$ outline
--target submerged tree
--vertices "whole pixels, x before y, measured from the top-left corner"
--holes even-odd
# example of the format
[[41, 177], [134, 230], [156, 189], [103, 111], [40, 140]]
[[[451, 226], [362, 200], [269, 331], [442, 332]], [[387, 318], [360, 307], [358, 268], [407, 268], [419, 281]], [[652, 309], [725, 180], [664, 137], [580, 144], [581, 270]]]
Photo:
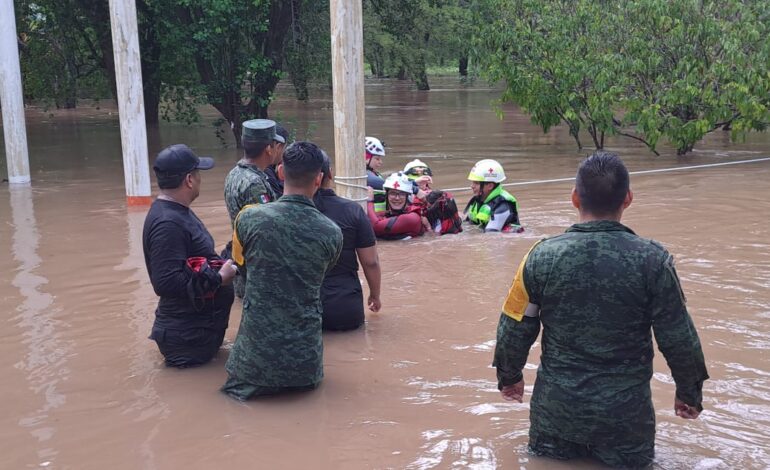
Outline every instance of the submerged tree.
[[766, 40], [770, 19], [768, 3], [759, 1], [741, 1], [641, 0], [636, 2], [569, 0], [534, 1], [530, 0], [489, 0], [485, 14], [497, 13], [496, 20], [482, 27], [477, 43], [477, 56], [487, 77], [493, 81], [503, 80], [507, 84], [501, 99], [519, 104], [545, 132], [558, 123], [565, 123], [580, 147], [580, 131], [587, 131], [596, 148], [603, 148], [606, 135], [621, 135], [641, 141], [654, 152], [660, 138], [664, 137], [676, 147], [678, 155], [686, 153], [709, 132], [729, 125], [735, 137], [749, 130], [763, 130], [770, 121], [770, 49]]

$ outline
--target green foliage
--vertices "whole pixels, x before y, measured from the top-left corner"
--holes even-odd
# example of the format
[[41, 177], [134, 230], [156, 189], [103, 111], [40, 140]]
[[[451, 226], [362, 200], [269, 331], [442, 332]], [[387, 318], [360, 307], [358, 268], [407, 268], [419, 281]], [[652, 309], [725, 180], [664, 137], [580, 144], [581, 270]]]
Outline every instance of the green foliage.
[[770, 49], [766, 40], [770, 18], [767, 2], [751, 1], [640, 0], [636, 2], [569, 0], [534, 1], [528, 0], [491, 0], [476, 13], [477, 18], [496, 18], [482, 27], [475, 43], [485, 76], [492, 81], [505, 81], [506, 87], [501, 99], [519, 104], [544, 131], [564, 122], [580, 147], [580, 131], [588, 131], [596, 148], [603, 148], [605, 135], [619, 134], [641, 141], [654, 151], [661, 136], [671, 142], [680, 154], [686, 153], [709, 132], [728, 125], [735, 137], [750, 130], [763, 130], [768, 122]]
[[75, 108], [79, 98], [85, 97], [98, 99], [109, 96], [109, 81], [100, 64], [101, 59], [96, 49], [96, 31], [71, 1], [40, 0], [16, 2], [17, 27], [20, 43], [20, 58], [25, 99], [38, 102], [47, 108], [51, 106], [58, 108]]

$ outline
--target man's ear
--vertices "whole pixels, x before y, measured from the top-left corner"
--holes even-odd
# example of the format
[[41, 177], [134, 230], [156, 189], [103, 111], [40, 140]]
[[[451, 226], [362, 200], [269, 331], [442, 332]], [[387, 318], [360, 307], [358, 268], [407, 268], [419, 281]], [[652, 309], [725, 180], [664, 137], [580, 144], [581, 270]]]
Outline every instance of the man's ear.
[[571, 198], [572, 204], [576, 209], [580, 210], [580, 202], [576, 187], [575, 189], [574, 187], [571, 194]]
[[623, 208], [624, 210], [628, 208], [631, 204], [633, 200], [633, 192], [629, 189], [623, 203]]
[[322, 183], [324, 177], [324, 173], [322, 171], [318, 171], [320, 172], [316, 175], [314, 182], [314, 186], [316, 189], [320, 187]]
[[284, 167], [282, 163], [278, 164], [278, 165], [276, 169], [278, 178], [281, 180], [285, 180]]
[[185, 177], [184, 184], [189, 188], [193, 188], [194, 183], [193, 180], [193, 173], [188, 173]]

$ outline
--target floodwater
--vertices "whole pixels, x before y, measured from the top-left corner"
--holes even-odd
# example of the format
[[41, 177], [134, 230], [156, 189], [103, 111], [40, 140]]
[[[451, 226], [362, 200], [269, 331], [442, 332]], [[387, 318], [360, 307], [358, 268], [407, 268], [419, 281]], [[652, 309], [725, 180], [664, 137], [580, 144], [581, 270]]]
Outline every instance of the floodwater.
[[[527, 230], [523, 235], [482, 235], [471, 229], [459, 235], [379, 244], [384, 275], [381, 313], [368, 315], [366, 327], [351, 333], [325, 335], [325, 379], [320, 389], [309, 393], [237, 403], [217, 391], [226, 378], [223, 365], [239, 324], [240, 304], [235, 303], [225, 348], [213, 363], [191, 370], [167, 369], [149, 335], [156, 301], [143, 264], [140, 238], [144, 212], [125, 209], [118, 122], [113, 108], [47, 113], [30, 109], [27, 117], [33, 185], [23, 189], [0, 184], [0, 248], [6, 268], [0, 272], [3, 323], [0, 329], [0, 468], [110, 469], [247, 468], [392, 469], [472, 468], [549, 469], [598, 468], [593, 461], [562, 463], [527, 455], [528, 403], [540, 350], [534, 347], [525, 374], [528, 394], [524, 404], [503, 402], [498, 394], [491, 362], [499, 309], [519, 261], [534, 240], [561, 232], [576, 219], [569, 202], [570, 182], [513, 187]], [[704, 412], [698, 421], [683, 421], [672, 414], [674, 386], [663, 358], [658, 353], [652, 385], [658, 421], [656, 469], [770, 469], [770, 196], [770, 162], [631, 177], [635, 199], [624, 220], [641, 235], [659, 240], [675, 253], [690, 312], [700, 333], [711, 377], [705, 386]], [[411, 91], [409, 84], [378, 80], [367, 84], [367, 134], [383, 137], [389, 148], [385, 166], [393, 171], [417, 156], [432, 165], [437, 187], [460, 187], [475, 160], [494, 157], [502, 162], [512, 182], [573, 176], [582, 154], [562, 128], [545, 135], [513, 107], [505, 106], [505, 120], [498, 120], [489, 103], [499, 95], [480, 83], [467, 85], [448, 79], [435, 81], [429, 93]], [[214, 154], [218, 167], [204, 174], [203, 191], [193, 207], [222, 247], [229, 236], [228, 216], [222, 198], [223, 179], [239, 152], [220, 146], [209, 123], [216, 116], [208, 111], [200, 127], [165, 124], [150, 136], [151, 154], [169, 144], [185, 142], [202, 154]], [[625, 140], [611, 140], [632, 171], [757, 158], [770, 155], [770, 136], [761, 133], [735, 145], [723, 134], [714, 134], [687, 158], [677, 159], [668, 148], [660, 158]], [[330, 149], [333, 143], [331, 101], [324, 89], [309, 103], [296, 103], [285, 88], [271, 111], [297, 132]], [[455, 194], [464, 205], [469, 193]]]

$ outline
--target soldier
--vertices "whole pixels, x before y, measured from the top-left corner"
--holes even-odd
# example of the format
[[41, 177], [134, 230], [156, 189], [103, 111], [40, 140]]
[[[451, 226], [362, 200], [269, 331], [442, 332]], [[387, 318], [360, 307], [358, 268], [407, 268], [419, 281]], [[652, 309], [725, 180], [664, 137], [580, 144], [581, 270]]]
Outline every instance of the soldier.
[[277, 144], [277, 156], [275, 159], [275, 163], [269, 166], [265, 170], [268, 180], [268, 182], [276, 197], [279, 198], [283, 195], [283, 189], [284, 183], [278, 176], [277, 166], [281, 164], [284, 152], [289, 140], [289, 132], [284, 127], [279, 124], [276, 124], [276, 134], [284, 139], [284, 143]]
[[654, 456], [655, 419], [650, 387], [653, 370], [652, 330], [676, 383], [674, 407], [678, 417], [696, 419], [702, 409], [702, 384], [708, 377], [698, 335], [686, 308], [685, 300], [670, 254], [656, 241], [641, 238], [619, 221], [632, 201], [628, 172], [618, 155], [597, 151], [580, 164], [571, 202], [579, 211], [579, 222], [561, 235], [536, 243], [520, 264], [500, 317], [494, 361], [500, 390], [505, 399], [521, 402], [525, 388], [522, 372], [530, 349], [543, 323], [542, 352], [530, 408], [530, 450], [537, 455], [561, 459], [591, 456], [613, 467], [643, 467], [651, 464]]
[[[276, 124], [273, 120], [261, 119], [247, 121], [242, 124], [242, 144], [244, 148], [244, 156], [228, 174], [225, 181], [224, 196], [228, 212], [232, 223], [240, 211], [246, 206], [252, 204], [262, 204], [274, 201], [278, 198], [271, 188], [264, 170], [270, 165], [274, 164], [279, 157], [280, 145], [285, 144], [285, 139], [276, 133]], [[237, 296], [242, 298], [245, 281], [243, 277], [247, 271], [241, 269], [234, 281], [235, 292]]]
[[221, 390], [239, 400], [286, 391], [308, 390], [317, 387], [323, 376], [322, 353], [322, 310], [320, 291], [325, 274], [336, 262], [342, 248], [342, 234], [340, 228], [316, 209], [311, 199], [321, 185], [323, 160], [322, 150], [310, 142], [296, 142], [287, 148], [282, 168], [285, 179], [285, 195], [276, 203], [247, 207], [236, 218], [233, 237], [233, 258], [248, 270], [241, 324], [226, 366], [229, 377]]
[[197, 157], [187, 145], [171, 145], [159, 153], [153, 165], [160, 192], [146, 216], [143, 231], [143, 247], [146, 266], [155, 292], [160, 297], [150, 338], [156, 341], [167, 365], [177, 367], [195, 366], [209, 361], [217, 352], [223, 341], [234, 297], [230, 284], [236, 270], [229, 259], [224, 264], [215, 251], [213, 239], [203, 224], [189, 207], [199, 194], [201, 181], [200, 170], [212, 169], [214, 162], [210, 157]]
[[468, 177], [474, 195], [469, 202], [465, 209], [466, 219], [472, 223], [481, 227], [484, 232], [505, 232], [517, 233], [523, 231], [519, 220], [517, 199], [504, 189], [501, 184], [506, 178], [503, 168], [497, 161], [489, 159], [478, 161], [471, 170]]

